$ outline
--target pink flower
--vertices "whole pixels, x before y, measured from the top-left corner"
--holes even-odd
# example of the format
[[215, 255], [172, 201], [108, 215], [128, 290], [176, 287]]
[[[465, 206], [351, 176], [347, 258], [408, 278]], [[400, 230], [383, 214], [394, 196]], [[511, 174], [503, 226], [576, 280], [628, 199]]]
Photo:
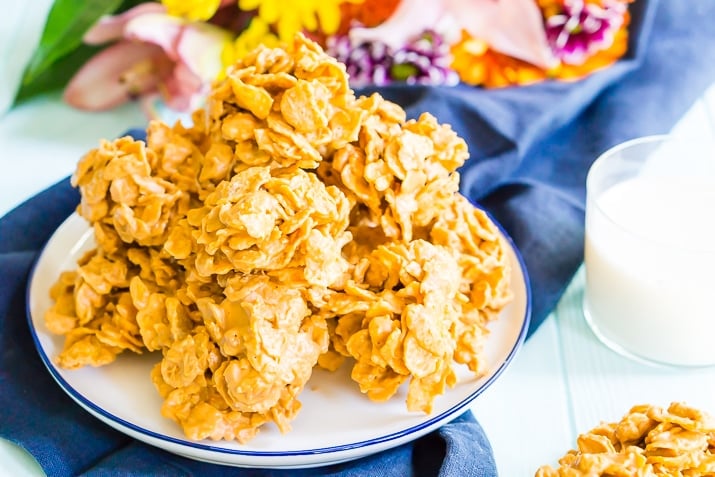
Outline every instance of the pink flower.
[[160, 94], [168, 107], [177, 110], [193, 109], [221, 70], [221, 53], [226, 43], [230, 41], [230, 33], [207, 23], [193, 22], [166, 14], [165, 7], [158, 3], [143, 3], [119, 15], [104, 17], [85, 34], [84, 41], [89, 44], [115, 42], [92, 57], [74, 76], [65, 89], [64, 98], [71, 106], [86, 110], [104, 110], [113, 108], [131, 99], [141, 98], [147, 101]]
[[353, 28], [350, 32], [351, 40], [356, 43], [375, 41], [379, 40], [395, 49], [402, 47], [409, 39], [429, 29], [434, 29], [443, 34], [456, 33], [454, 40], [458, 40], [460, 29], [464, 29], [472, 36], [484, 41], [491, 49], [544, 68], [553, 67], [556, 62], [547, 40], [541, 12], [535, 0], [403, 0], [391, 17], [382, 24], [373, 28]]

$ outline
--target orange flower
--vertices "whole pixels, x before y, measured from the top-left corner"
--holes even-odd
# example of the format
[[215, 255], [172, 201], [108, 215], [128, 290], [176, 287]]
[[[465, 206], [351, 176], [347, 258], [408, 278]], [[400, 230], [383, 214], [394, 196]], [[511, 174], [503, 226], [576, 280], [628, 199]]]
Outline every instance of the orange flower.
[[360, 4], [355, 4], [345, 3], [341, 4], [341, 12], [342, 20], [337, 34], [347, 34], [354, 21], [366, 27], [373, 27], [382, 23], [392, 15], [402, 0], [365, 0]]
[[523, 85], [532, 84], [544, 80], [547, 76], [546, 72], [540, 68], [528, 63], [491, 50], [485, 42], [470, 35], [463, 30], [461, 40], [451, 47], [453, 58], [452, 67], [458, 74], [461, 80], [468, 84], [482, 86], [488, 88], [494, 88], [515, 85]]

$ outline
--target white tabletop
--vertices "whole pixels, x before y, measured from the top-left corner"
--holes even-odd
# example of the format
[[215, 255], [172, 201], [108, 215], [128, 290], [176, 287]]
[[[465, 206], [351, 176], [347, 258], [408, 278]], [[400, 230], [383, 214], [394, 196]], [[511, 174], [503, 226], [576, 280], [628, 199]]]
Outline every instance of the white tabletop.
[[[673, 401], [683, 401], [715, 414], [715, 369], [667, 370], [634, 363], [610, 351], [598, 342], [585, 323], [581, 313], [583, 278], [580, 271], [555, 311], [526, 343], [505, 373], [473, 403], [472, 410], [485, 430], [493, 447], [500, 476], [532, 476], [540, 465], [548, 463], [554, 465], [558, 457], [574, 446], [577, 434], [593, 427], [603, 420], [618, 420], [633, 404], [646, 403], [666, 405]], [[132, 125], [142, 125], [145, 119], [135, 104], [105, 113], [82, 113], [65, 106], [57, 94], [40, 98], [6, 112], [22, 67], [37, 39], [49, 0], [33, 2], [0, 2], [9, 8], [0, 19], [0, 112], [0, 217], [27, 198], [72, 173], [79, 157], [104, 137], [112, 138]], [[676, 134], [713, 136], [715, 111], [715, 84], [702, 99], [697, 102], [675, 129]], [[0, 438], [0, 476], [40, 476], [44, 474], [32, 457], [16, 446]], [[33, 4], [32, 10], [23, 6]]]

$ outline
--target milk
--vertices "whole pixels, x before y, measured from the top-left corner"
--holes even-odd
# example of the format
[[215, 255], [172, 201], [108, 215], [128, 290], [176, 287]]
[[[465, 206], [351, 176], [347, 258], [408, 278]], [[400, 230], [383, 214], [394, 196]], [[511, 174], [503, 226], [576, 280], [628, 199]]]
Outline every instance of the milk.
[[637, 176], [612, 186], [595, 198], [590, 197], [587, 208], [585, 254], [586, 276], [585, 309], [589, 322], [600, 337], [616, 347], [647, 360], [671, 364], [693, 366], [715, 364], [715, 178], [699, 178], [650, 176]]

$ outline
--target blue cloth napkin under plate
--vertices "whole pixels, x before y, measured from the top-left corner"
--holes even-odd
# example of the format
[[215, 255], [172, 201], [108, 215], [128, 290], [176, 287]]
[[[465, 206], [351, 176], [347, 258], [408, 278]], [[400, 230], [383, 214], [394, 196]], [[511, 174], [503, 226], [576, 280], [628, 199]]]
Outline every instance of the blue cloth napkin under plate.
[[[532, 333], [555, 305], [582, 260], [585, 175], [592, 161], [610, 146], [638, 136], [667, 132], [715, 78], [715, 26], [715, 1], [638, 0], [633, 5], [629, 55], [614, 66], [575, 83], [544, 83], [528, 87], [487, 90], [462, 86], [452, 88], [392, 87], [379, 89], [384, 96], [405, 106], [412, 117], [427, 110], [451, 125], [469, 143], [471, 158], [462, 169], [462, 193], [486, 207], [511, 235], [524, 258], [531, 279], [533, 302]], [[33, 454], [49, 476], [103, 475], [240, 476], [460, 476], [490, 477], [498, 474], [488, 439], [469, 412], [417, 441], [363, 459], [334, 466], [300, 471], [281, 471], [231, 468], [188, 460], [141, 443], [111, 429], [75, 405], [53, 381], [35, 351], [25, 316], [25, 290], [28, 273], [38, 253], [55, 228], [74, 210], [79, 198], [66, 179], [20, 206], [0, 220], [0, 410], [0, 436], [15, 442]]]

